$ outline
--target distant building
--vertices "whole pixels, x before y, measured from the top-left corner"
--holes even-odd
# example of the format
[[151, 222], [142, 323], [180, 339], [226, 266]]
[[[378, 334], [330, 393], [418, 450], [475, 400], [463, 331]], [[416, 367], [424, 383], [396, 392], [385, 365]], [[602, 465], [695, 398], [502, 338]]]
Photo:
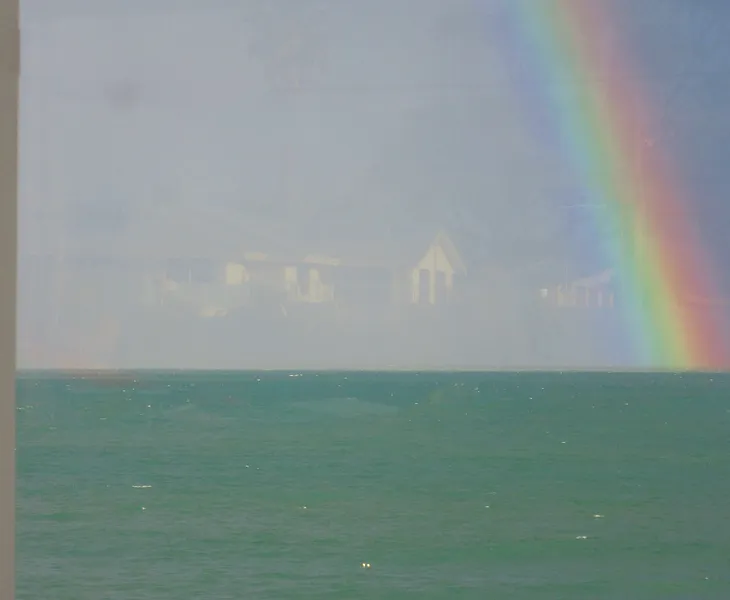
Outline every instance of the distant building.
[[445, 233], [438, 233], [432, 240], [417, 242], [397, 239], [362, 241], [349, 240], [322, 246], [307, 253], [252, 248], [226, 260], [182, 258], [168, 259], [159, 282], [159, 303], [163, 305], [182, 302], [205, 316], [223, 315], [234, 309], [247, 305], [332, 304], [347, 306], [367, 305], [372, 307], [402, 304], [441, 305], [452, 299], [457, 280], [467, 272], [457, 248]]
[[607, 269], [595, 275], [575, 280], [569, 283], [561, 283], [540, 289], [540, 295], [543, 300], [554, 307], [563, 308], [613, 309], [615, 304], [615, 292], [613, 283], [614, 275], [614, 269]]

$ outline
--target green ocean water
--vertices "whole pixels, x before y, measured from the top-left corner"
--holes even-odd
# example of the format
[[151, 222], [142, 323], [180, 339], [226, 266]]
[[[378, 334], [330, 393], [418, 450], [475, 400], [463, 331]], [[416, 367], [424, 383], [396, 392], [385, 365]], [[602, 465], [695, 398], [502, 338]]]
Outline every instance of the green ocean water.
[[673, 374], [384, 373], [127, 373], [112, 381], [24, 373], [18, 383], [18, 598], [22, 600], [341, 599], [730, 599], [730, 376]]

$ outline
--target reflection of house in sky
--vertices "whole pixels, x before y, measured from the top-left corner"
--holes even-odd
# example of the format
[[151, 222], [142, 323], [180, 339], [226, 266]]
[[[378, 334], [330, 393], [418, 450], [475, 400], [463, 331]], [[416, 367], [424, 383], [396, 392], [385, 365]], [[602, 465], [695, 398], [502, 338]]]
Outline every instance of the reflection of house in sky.
[[446, 234], [440, 233], [431, 240], [406, 241], [394, 239], [365, 242], [347, 240], [329, 244], [312, 244], [310, 252], [250, 248], [224, 259], [168, 259], [160, 288], [160, 301], [163, 305], [180, 301], [206, 316], [223, 315], [234, 309], [248, 305], [284, 306], [294, 304], [333, 304], [346, 307], [363, 306], [373, 308], [402, 304], [444, 304], [452, 297], [456, 283], [465, 272], [465, 266], [456, 248]]

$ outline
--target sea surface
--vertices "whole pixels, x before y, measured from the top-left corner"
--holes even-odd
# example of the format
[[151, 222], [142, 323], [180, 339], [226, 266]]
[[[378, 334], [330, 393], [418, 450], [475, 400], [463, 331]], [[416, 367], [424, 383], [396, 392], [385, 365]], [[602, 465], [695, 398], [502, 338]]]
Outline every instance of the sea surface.
[[703, 374], [479, 373], [136, 373], [100, 377], [24, 373], [18, 382], [18, 599], [23, 600], [343, 599], [577, 599], [730, 599], [730, 376]]

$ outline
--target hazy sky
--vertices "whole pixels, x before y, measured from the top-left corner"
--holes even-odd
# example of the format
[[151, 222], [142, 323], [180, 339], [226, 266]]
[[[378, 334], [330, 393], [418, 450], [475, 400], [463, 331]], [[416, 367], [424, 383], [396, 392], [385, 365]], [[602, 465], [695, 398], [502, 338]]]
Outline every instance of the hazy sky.
[[[211, 254], [222, 253], [243, 230], [291, 238], [305, 247], [312, 235], [378, 237], [383, 230], [408, 228], [424, 234], [445, 226], [477, 256], [507, 258], [519, 252], [565, 254], [565, 192], [571, 173], [553, 152], [537, 145], [506, 77], [503, 50], [493, 32], [496, 16], [509, 0], [209, 0], [204, 3], [163, 0], [28, 0], [24, 1], [21, 160], [21, 253], [40, 253], [72, 248], [89, 255], [112, 251], [122, 256], [145, 249], [210, 249]], [[730, 220], [728, 173], [730, 5], [720, 0], [618, 0], [611, 5], [622, 11], [631, 56], [639, 57], [663, 130], [656, 135], [674, 155], [694, 200], [695, 214], [718, 262], [730, 257], [725, 231]]]
[[173, 12], [133, 11], [112, 16], [39, 19], [26, 16], [24, 57], [25, 159], [22, 196], [47, 208], [52, 204], [70, 217], [76, 232], [103, 226], [129, 237], [139, 210], [163, 206], [179, 214], [202, 205], [232, 209], [248, 216], [300, 219], [375, 227], [384, 221], [413, 221], [417, 210], [422, 228], [469, 222], [463, 211], [489, 216], [494, 231], [524, 230], [533, 212], [541, 228], [545, 227], [546, 187], [555, 168], [530, 141], [505, 80], [498, 50], [473, 20], [484, 17], [471, 0], [421, 0], [416, 11], [411, 1], [342, 2], [303, 0], [299, 2], [240, 2], [233, 8]]

